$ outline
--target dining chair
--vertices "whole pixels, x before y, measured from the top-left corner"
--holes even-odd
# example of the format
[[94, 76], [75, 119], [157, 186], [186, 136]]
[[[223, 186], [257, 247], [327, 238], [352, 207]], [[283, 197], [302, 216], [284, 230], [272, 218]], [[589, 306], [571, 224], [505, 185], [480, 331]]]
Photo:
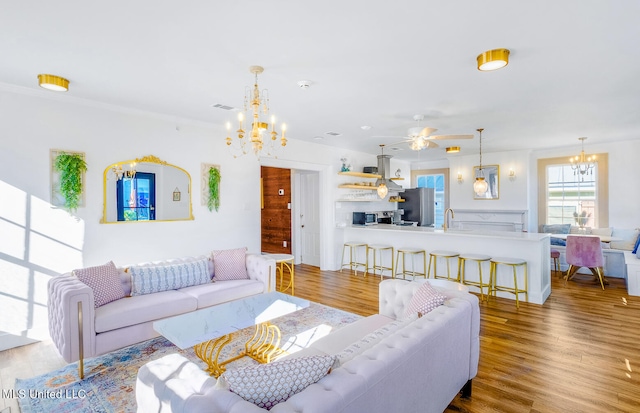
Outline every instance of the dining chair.
[[579, 268], [584, 267], [588, 268], [599, 281], [603, 290], [605, 285], [603, 268], [604, 260], [600, 238], [597, 236], [578, 236], [568, 235], [566, 249], [566, 261], [569, 266], [565, 279], [565, 283], [573, 277]]

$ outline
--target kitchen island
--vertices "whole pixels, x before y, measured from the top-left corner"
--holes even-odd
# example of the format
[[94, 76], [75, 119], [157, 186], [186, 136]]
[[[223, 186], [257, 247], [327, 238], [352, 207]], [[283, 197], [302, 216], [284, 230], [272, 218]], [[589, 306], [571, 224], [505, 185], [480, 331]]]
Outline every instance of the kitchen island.
[[[461, 230], [455, 229], [444, 231], [426, 227], [402, 226], [387, 224], [380, 224], [368, 226], [353, 226], [345, 227], [343, 234], [344, 242], [351, 241], [360, 241], [369, 244], [384, 244], [391, 245], [395, 248], [408, 247], [425, 249], [428, 253], [434, 250], [446, 250], [464, 254], [484, 254], [493, 257], [509, 257], [527, 260], [528, 270], [528, 303], [543, 304], [550, 294], [551, 290], [550, 273], [550, 234], [500, 231], [468, 230]], [[489, 277], [489, 269], [488, 264], [483, 270], [483, 277], [488, 283]], [[467, 274], [472, 275], [477, 267], [467, 263]], [[457, 273], [457, 264], [452, 260], [451, 272], [454, 277]], [[497, 293], [501, 297], [515, 299], [514, 295], [505, 293]], [[500, 268], [501, 274], [503, 270], [510, 272], [510, 268]], [[439, 270], [446, 267], [438, 263]], [[470, 287], [471, 291], [480, 291], [474, 287]], [[519, 297], [524, 302], [524, 294]]]

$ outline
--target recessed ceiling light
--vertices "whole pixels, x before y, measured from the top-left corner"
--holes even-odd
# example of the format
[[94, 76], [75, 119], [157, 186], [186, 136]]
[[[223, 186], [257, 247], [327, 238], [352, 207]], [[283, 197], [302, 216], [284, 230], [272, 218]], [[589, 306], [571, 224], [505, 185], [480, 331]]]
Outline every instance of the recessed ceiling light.
[[307, 80], [302, 80], [297, 82], [298, 86], [302, 89], [305, 90], [310, 88], [311, 82]]
[[334, 136], [339, 136], [342, 134], [337, 132], [331, 131], [329, 131], [324, 133], [327, 135]]
[[390, 149], [393, 151], [402, 151], [403, 149], [399, 147], [391, 147]]
[[359, 127], [363, 130], [367, 131], [371, 129], [373, 127], [366, 125]]
[[314, 138], [312, 139], [317, 140], [324, 140], [324, 137], [320, 136], [314, 136]]

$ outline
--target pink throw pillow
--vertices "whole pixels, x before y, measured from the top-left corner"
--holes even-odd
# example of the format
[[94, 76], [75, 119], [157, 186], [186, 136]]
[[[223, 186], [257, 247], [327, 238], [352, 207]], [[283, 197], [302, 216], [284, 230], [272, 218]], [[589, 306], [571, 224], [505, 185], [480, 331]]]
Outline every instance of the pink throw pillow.
[[73, 274], [82, 282], [92, 289], [94, 297], [94, 306], [97, 308], [108, 303], [125, 297], [125, 293], [119, 273], [112, 261], [104, 265], [73, 270]]
[[405, 317], [408, 317], [413, 314], [416, 313], [423, 315], [431, 311], [441, 305], [446, 301], [447, 297], [437, 291], [427, 281], [415, 292], [405, 312]]
[[212, 254], [214, 269], [214, 281], [249, 279], [246, 268], [246, 255], [247, 247], [235, 249], [213, 251]]

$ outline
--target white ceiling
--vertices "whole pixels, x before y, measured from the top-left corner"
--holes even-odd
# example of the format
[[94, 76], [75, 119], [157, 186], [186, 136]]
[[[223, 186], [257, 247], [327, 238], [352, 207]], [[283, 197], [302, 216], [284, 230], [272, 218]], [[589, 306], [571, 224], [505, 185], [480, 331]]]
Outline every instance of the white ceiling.
[[[254, 80], [247, 67], [260, 64], [266, 71], [259, 77], [260, 87], [269, 89], [272, 113], [288, 123], [287, 137], [379, 154], [379, 143], [391, 144], [399, 139], [373, 136], [403, 136], [415, 124], [413, 114], [426, 115], [421, 125], [437, 128], [439, 134], [476, 134], [473, 140], [442, 142], [441, 148], [414, 152], [405, 146], [393, 156], [411, 161], [444, 159], [444, 146], [460, 145], [463, 154], [478, 153], [477, 128], [483, 127], [483, 151], [579, 146], [578, 137], [587, 136], [587, 153], [589, 144], [640, 138], [640, 54], [637, 44], [640, 38], [640, 1], [554, 0], [531, 1], [493, 0], [321, 1], [309, 2], [280, 0], [109, 1], [64, 0], [58, 1], [13, 1], [0, 12], [0, 83], [38, 90], [37, 73], [53, 73], [71, 80], [68, 96], [220, 125], [236, 116], [210, 105], [218, 103], [241, 108], [245, 89]], [[512, 50], [508, 67], [494, 72], [477, 71], [475, 57], [483, 51], [503, 47]], [[309, 80], [312, 87], [303, 91], [296, 82]], [[337, 132], [342, 135], [332, 138], [325, 132]]]

